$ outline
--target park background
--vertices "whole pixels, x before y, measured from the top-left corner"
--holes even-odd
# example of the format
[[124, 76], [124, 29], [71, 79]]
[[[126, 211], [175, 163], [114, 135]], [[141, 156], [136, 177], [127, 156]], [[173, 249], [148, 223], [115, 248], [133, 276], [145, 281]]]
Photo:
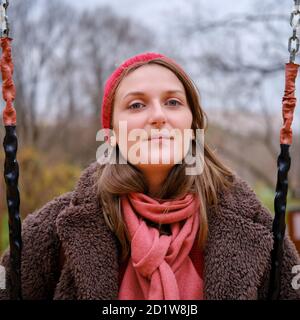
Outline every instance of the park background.
[[[17, 158], [20, 168], [19, 186], [21, 198], [20, 210], [22, 219], [62, 193], [72, 190], [83, 169], [96, 159], [96, 150], [100, 143], [96, 141], [96, 133], [100, 128], [100, 108], [105, 80], [117, 65], [132, 55], [147, 51], [161, 52], [178, 61], [193, 79], [200, 91], [202, 106], [207, 113], [209, 126], [205, 138], [224, 162], [251, 185], [264, 205], [272, 212], [277, 174], [277, 159], [279, 152], [279, 132], [282, 124], [281, 111], [281, 101], [284, 89], [284, 66], [289, 58], [287, 44], [292, 32], [289, 22], [293, 1], [246, 0], [237, 1], [163, 0], [142, 1], [134, 0], [87, 0], [83, 1], [41, 0], [15, 0], [10, 2], [8, 13], [13, 41], [14, 77], [17, 93], [14, 105], [17, 111], [17, 131], [19, 142]], [[293, 144], [291, 148], [292, 165], [289, 174], [288, 211], [300, 205], [300, 113], [298, 108], [295, 113], [293, 128]], [[8, 245], [8, 227], [4, 177], [0, 181], [0, 254]], [[3, 169], [4, 156], [4, 150], [0, 155], [0, 165]], [[1, 142], [4, 137], [3, 126], [0, 132]]]

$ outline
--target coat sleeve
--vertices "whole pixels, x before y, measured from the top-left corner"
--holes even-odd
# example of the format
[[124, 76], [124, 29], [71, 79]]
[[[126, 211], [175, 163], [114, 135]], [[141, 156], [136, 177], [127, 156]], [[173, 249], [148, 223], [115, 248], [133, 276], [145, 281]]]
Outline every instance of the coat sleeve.
[[[298, 252], [294, 244], [286, 231], [283, 244], [283, 257], [281, 275], [281, 286], [279, 298], [281, 300], [300, 300], [300, 287], [298, 290], [293, 284], [293, 280], [296, 275], [293, 271], [293, 267], [300, 265], [300, 257]], [[271, 232], [272, 228], [272, 223], [273, 219], [271, 214], [269, 210], [262, 205], [256, 217], [257, 222], [264, 224]], [[263, 279], [261, 287], [259, 289], [259, 295], [260, 299], [267, 299], [271, 267], [271, 257]]]
[[[294, 244], [291, 240], [286, 229], [283, 245], [283, 257], [281, 275], [281, 286], [279, 298], [281, 300], [300, 299], [300, 289], [294, 288], [293, 281], [296, 275], [293, 271], [293, 269], [300, 267], [300, 257]], [[237, 178], [238, 184], [238, 196], [245, 199], [251, 208], [247, 213], [248, 218], [262, 225], [272, 233], [272, 228], [273, 218], [271, 212], [261, 202], [254, 191], [246, 181], [239, 177]], [[271, 267], [271, 251], [268, 263], [261, 281], [261, 285], [258, 289], [258, 299], [267, 299]]]
[[[72, 192], [68, 192], [52, 200], [38, 210], [28, 215], [22, 223], [22, 245], [21, 268], [22, 294], [23, 299], [26, 300], [52, 299], [54, 291], [59, 275], [59, 264], [60, 242], [56, 232], [55, 223], [56, 218], [59, 212], [63, 210], [70, 203]], [[0, 300], [10, 300], [11, 279], [10, 280], [9, 248], [7, 248], [0, 260], [1, 275], [5, 280], [2, 279], [2, 284], [5, 283], [4, 288], [0, 285]]]

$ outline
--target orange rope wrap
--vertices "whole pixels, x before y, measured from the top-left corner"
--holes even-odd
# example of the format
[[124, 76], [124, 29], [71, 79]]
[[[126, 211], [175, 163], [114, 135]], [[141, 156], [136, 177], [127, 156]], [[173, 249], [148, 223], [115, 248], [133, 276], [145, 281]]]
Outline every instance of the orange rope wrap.
[[284, 95], [282, 101], [282, 114], [284, 122], [280, 132], [280, 143], [285, 144], [292, 145], [292, 129], [291, 127], [293, 119], [294, 110], [296, 105], [295, 90], [295, 82], [297, 75], [299, 65], [292, 63], [286, 63], [285, 70], [285, 88]]
[[16, 92], [15, 86], [13, 80], [13, 76], [14, 66], [12, 61], [11, 44], [12, 39], [7, 37], [0, 39], [0, 42], [2, 50], [2, 54], [0, 62], [0, 65], [2, 77], [2, 91], [3, 97], [6, 102], [6, 105], [3, 111], [3, 121], [5, 126], [10, 125], [16, 125], [16, 111], [13, 106], [13, 102], [15, 98]]

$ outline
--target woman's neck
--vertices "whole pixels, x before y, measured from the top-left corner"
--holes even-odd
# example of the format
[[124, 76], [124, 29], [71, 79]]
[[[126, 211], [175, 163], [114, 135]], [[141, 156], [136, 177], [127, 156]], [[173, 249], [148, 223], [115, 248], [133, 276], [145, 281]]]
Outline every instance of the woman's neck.
[[147, 183], [149, 192], [149, 196], [156, 197], [158, 196], [161, 190], [163, 184], [170, 170], [170, 168], [165, 169], [163, 168], [152, 168], [148, 170], [142, 170], [142, 171]]

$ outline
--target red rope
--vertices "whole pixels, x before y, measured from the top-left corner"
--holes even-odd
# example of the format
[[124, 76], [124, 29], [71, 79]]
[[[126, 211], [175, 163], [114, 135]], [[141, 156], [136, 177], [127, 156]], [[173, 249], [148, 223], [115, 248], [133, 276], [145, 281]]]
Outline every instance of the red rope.
[[2, 54], [0, 62], [0, 65], [2, 77], [2, 91], [3, 97], [6, 102], [6, 105], [3, 111], [3, 121], [5, 126], [10, 125], [16, 125], [16, 111], [13, 106], [13, 102], [15, 98], [16, 91], [15, 86], [13, 80], [13, 74], [14, 66], [12, 60], [11, 48], [11, 44], [12, 38], [5, 37], [0, 39], [0, 43], [2, 50]]
[[285, 67], [285, 88], [284, 95], [282, 101], [282, 114], [284, 122], [280, 132], [280, 143], [285, 144], [292, 145], [292, 129], [291, 127], [293, 119], [294, 110], [296, 105], [295, 90], [295, 82], [297, 75], [299, 65], [292, 63], [287, 63]]

